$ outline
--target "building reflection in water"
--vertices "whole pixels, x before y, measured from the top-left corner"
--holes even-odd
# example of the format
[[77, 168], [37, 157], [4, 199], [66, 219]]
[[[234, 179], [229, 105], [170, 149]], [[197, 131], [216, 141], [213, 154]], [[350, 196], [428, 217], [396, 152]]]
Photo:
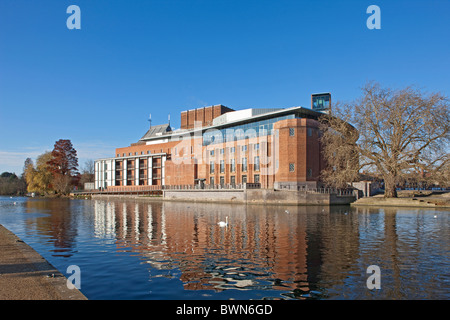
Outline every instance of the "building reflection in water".
[[[194, 204], [174, 202], [107, 201], [95, 200], [94, 204], [95, 218], [95, 236], [102, 238], [115, 238], [117, 250], [130, 250], [138, 253], [154, 269], [177, 269], [181, 271], [180, 279], [188, 290], [213, 289], [220, 290], [230, 288], [246, 289], [265, 288], [292, 290], [296, 289], [309, 290], [307, 278], [306, 241], [306, 218], [301, 211], [312, 210], [323, 210], [315, 207], [291, 207], [288, 214], [285, 207], [250, 206], [217, 204]], [[223, 221], [228, 216], [228, 227], [220, 227], [217, 221]]]
[[[448, 266], [450, 262], [448, 243], [450, 232], [450, 216], [446, 210], [383, 208], [318, 207], [312, 206], [295, 207], [225, 204], [119, 200], [80, 200], [54, 199], [48, 200], [30, 199], [26, 201], [25, 228], [27, 235], [39, 234], [33, 241], [43, 242], [46, 248], [50, 242], [52, 255], [73, 260], [72, 265], [85, 257], [91, 259], [92, 252], [78, 252], [77, 246], [88, 243], [100, 247], [105, 244], [114, 251], [137, 255], [147, 267], [149, 280], [164, 277], [180, 280], [186, 290], [221, 290], [231, 289], [265, 291], [264, 297], [276, 296], [293, 297], [360, 299], [372, 298], [389, 299], [430, 299], [448, 297]], [[382, 290], [367, 290], [367, 266], [378, 265], [382, 271]], [[227, 215], [229, 224], [223, 228], [216, 223], [224, 220]], [[100, 242], [92, 241], [93, 234]]]

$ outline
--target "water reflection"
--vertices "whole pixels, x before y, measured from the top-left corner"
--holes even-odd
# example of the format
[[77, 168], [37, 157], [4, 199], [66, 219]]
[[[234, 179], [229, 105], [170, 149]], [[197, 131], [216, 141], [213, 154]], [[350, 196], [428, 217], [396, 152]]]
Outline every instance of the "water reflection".
[[[450, 295], [448, 268], [449, 264], [449, 215], [447, 211], [418, 209], [327, 207], [296, 207], [190, 203], [149, 201], [58, 200], [46, 201], [28, 200], [25, 207], [28, 216], [38, 213], [47, 215], [25, 220], [27, 232], [31, 234], [35, 231], [53, 245], [53, 255], [64, 257], [77, 256], [77, 247], [84, 241], [90, 242], [95, 239], [112, 246], [116, 255], [131, 253], [139, 257], [141, 266], [147, 269], [148, 281], [139, 284], [144, 296], [153, 280], [162, 279], [182, 281], [183, 289], [190, 292], [206, 290], [218, 293], [236, 291], [243, 292], [242, 298], [385, 299], [448, 299]], [[367, 266], [378, 265], [382, 272], [382, 290], [367, 290]], [[227, 227], [220, 227], [217, 223], [224, 220], [227, 215], [229, 223]], [[178, 291], [169, 297], [182, 300], [183, 294]], [[93, 264], [103, 262], [91, 257]], [[123, 283], [131, 281], [125, 277]]]
[[[169, 202], [111, 202], [95, 201], [96, 235], [100, 237], [116, 237], [118, 249], [128, 249], [139, 253], [152, 268], [161, 269], [179, 268], [185, 289], [192, 290], [210, 289], [221, 290], [227, 289], [254, 290], [272, 289], [285, 291], [284, 296], [325, 298], [334, 296], [352, 298], [377, 297], [378, 292], [365, 290], [366, 268], [375, 263], [383, 270], [384, 298], [395, 298], [434, 297], [433, 289], [428, 293], [417, 293], [415, 287], [424, 286], [423, 280], [427, 282], [425, 286], [438, 288], [446, 284], [448, 290], [448, 277], [444, 271], [448, 263], [448, 250], [439, 250], [434, 240], [443, 238], [448, 240], [448, 216], [444, 215], [440, 224], [433, 221], [430, 213], [413, 210], [415, 216], [411, 217], [411, 210], [358, 208], [351, 211], [349, 207], [337, 208], [321, 207], [291, 207], [287, 214], [284, 207], [173, 203]], [[225, 228], [218, 227], [217, 222], [223, 220], [229, 216], [229, 225]], [[431, 259], [444, 268], [437, 274]]]
[[[54, 199], [50, 201], [40, 200], [35, 200], [23, 201], [25, 209], [25, 215], [28, 219], [25, 220], [25, 227], [29, 234], [32, 234], [36, 231], [39, 236], [51, 243], [54, 247], [52, 250], [55, 256], [70, 257], [76, 246], [75, 240], [78, 234], [77, 220], [79, 216], [80, 208], [77, 204], [69, 199]], [[43, 213], [45, 218], [40, 218]], [[38, 219], [29, 219], [34, 217]]]
[[[307, 208], [291, 208], [289, 214], [284, 213], [285, 207], [242, 206], [207, 204], [198, 205], [182, 203], [160, 202], [111, 202], [95, 201], [95, 236], [106, 238], [115, 237], [118, 250], [131, 250], [139, 253], [152, 268], [161, 269], [172, 269], [176, 267], [180, 270], [184, 288], [189, 290], [210, 289], [223, 290], [228, 288], [241, 289], [252, 289], [265, 287], [291, 289], [301, 288], [307, 291], [309, 287], [306, 270], [306, 230], [305, 215], [300, 214]], [[218, 226], [218, 221], [224, 220], [227, 215], [229, 223], [227, 227]]]

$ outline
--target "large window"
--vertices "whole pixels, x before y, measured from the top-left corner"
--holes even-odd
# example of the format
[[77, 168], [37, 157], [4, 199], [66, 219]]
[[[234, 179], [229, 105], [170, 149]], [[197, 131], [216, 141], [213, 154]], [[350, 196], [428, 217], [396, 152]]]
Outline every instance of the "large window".
[[234, 141], [237, 141], [255, 137], [265, 136], [273, 134], [273, 124], [281, 120], [299, 118], [295, 114], [287, 115], [264, 120], [257, 121], [250, 123], [243, 124], [220, 129], [214, 129], [206, 130], [203, 134], [203, 145], [206, 146], [212, 144]]
[[325, 94], [318, 94], [312, 95], [312, 109], [315, 110], [324, 110], [329, 108], [331, 104], [331, 94], [327, 93], [323, 93]]
[[242, 158], [242, 171], [245, 172], [247, 171], [247, 158]]
[[225, 165], [224, 160], [220, 160], [220, 173], [224, 173], [225, 171]]
[[260, 160], [259, 156], [255, 156], [254, 159], [254, 169], [255, 171], [259, 171], [260, 169]]
[[214, 172], [214, 163], [212, 160], [210, 163], [210, 174], [213, 174]]

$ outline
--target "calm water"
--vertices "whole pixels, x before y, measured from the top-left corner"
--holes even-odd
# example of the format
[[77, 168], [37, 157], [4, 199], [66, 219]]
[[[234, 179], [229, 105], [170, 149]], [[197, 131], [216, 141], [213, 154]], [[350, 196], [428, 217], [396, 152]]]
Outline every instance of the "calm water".
[[[449, 233], [450, 215], [449, 210], [378, 208], [258, 206], [181, 203], [152, 201], [52, 200], [0, 197], [0, 223], [23, 239], [65, 275], [69, 265], [78, 265], [81, 270], [81, 291], [90, 299], [450, 299], [449, 255], [450, 241]], [[381, 271], [381, 289], [369, 290], [365, 284], [369, 276], [366, 272], [369, 265], [378, 265]], [[222, 229], [217, 223], [227, 216], [230, 224]]]

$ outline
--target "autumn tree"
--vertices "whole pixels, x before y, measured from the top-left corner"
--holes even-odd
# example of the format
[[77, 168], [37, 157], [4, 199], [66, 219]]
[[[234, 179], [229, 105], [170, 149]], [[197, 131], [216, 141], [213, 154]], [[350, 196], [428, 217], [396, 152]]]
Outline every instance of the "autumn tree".
[[27, 171], [32, 169], [34, 166], [34, 164], [31, 158], [26, 158], [26, 161], [25, 159], [24, 164], [22, 176], [25, 177], [27, 173]]
[[28, 192], [34, 192], [44, 194], [46, 194], [52, 191], [52, 182], [53, 176], [49, 169], [48, 163], [52, 157], [51, 152], [45, 152], [37, 157], [36, 162], [36, 167], [34, 167], [32, 161], [28, 161], [25, 168], [24, 175], [27, 184], [27, 188]]
[[378, 83], [368, 83], [362, 90], [362, 97], [350, 103], [342, 103], [334, 106], [329, 115], [324, 115], [321, 120], [322, 140], [324, 147], [324, 156], [329, 166], [328, 170], [323, 171], [323, 180], [331, 184], [339, 184], [354, 181], [361, 169], [372, 171], [383, 179], [385, 187], [385, 197], [397, 197], [396, 187], [400, 183], [413, 175], [417, 178], [438, 176], [443, 168], [448, 168], [449, 159], [449, 140], [450, 116], [449, 99], [440, 93], [427, 94], [416, 88], [410, 87], [396, 90], [388, 88], [382, 88]]
[[53, 151], [51, 153], [51, 159], [47, 163], [49, 167], [49, 171], [53, 174], [53, 185], [56, 191], [64, 194], [69, 192], [72, 185], [76, 185], [79, 179], [77, 153], [70, 140], [65, 139], [61, 139], [55, 142]]

